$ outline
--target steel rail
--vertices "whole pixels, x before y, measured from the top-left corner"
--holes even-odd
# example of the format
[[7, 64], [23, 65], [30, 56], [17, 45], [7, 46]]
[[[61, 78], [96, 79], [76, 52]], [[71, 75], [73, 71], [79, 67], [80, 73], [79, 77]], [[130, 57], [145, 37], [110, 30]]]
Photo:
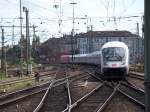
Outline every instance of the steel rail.
[[71, 83], [79, 79], [85, 78], [85, 77], [89, 78], [90, 77], [86, 75], [85, 76], [81, 76], [82, 75], [83, 75], [85, 74], [82, 74], [81, 73], [80, 77], [78, 77], [74, 79], [70, 80], [70, 84]]
[[[64, 79], [66, 79], [66, 76], [65, 78], [56, 80], [54, 79], [50, 85], [49, 86], [47, 90], [42, 99], [38, 105], [34, 110], [33, 112], [39, 112], [39, 111], [42, 107], [48, 94], [49, 93], [51, 88], [53, 87], [54, 83], [61, 81]], [[55, 79], [56, 77], [56, 76], [57, 75], [59, 71], [57, 71], [57, 73], [55, 75]]]
[[[98, 86], [90, 92], [85, 95], [81, 98], [66, 108], [66, 109], [60, 112], [64, 112], [69, 111], [70, 112], [72, 108], [76, 107], [78, 103], [82, 102], [82, 100], [86, 99], [88, 97], [93, 94], [93, 93], [104, 85], [104, 81], [103, 84], [102, 84]], [[80, 77], [76, 79], [71, 80], [71, 82], [72, 82], [80, 78], [80, 79], [88, 76], [83, 76], [81, 77]], [[87, 74], [91, 75], [91, 73], [87, 71], [85, 72], [84, 73], [89, 73]], [[92, 76], [93, 76], [93, 75], [92, 74]], [[101, 79], [101, 81], [102, 81], [102, 80]], [[82, 73], [82, 74], [83, 74], [83, 73]]]
[[136, 74], [137, 73], [130, 72], [128, 75], [128, 77], [136, 78], [142, 80], [144, 80], [144, 76]]
[[[37, 91], [33, 93], [26, 95], [27, 94], [20, 96], [22, 97], [19, 97], [5, 101], [1, 103], [2, 105], [1, 106], [9, 104], [13, 102], [18, 101], [29, 96], [31, 96], [40, 92], [46, 91], [48, 89], [46, 88], [44, 89], [43, 89], [39, 91]], [[37, 87], [31, 87], [27, 89], [19, 90], [20, 91], [10, 93], [6, 95], [4, 95], [1, 97], [0, 98], [6, 98], [13, 94], [20, 93], [18, 92], [28, 91], [29, 89], [29, 91], [33, 89], [34, 88], [36, 88], [50, 83], [44, 83], [46, 84], [35, 86]], [[67, 77], [59, 79], [58, 79], [53, 82], [52, 81], [50, 85], [53, 85], [53, 87], [59, 86], [60, 85], [67, 82], [65, 80], [66, 78]], [[67, 76], [68, 79], [79, 75], [84, 73], [78, 73], [80, 74], [76, 74], [71, 76]], [[56, 75], [58, 73], [57, 71]], [[55, 86], [54, 84], [55, 82]], [[49, 87], [50, 89], [50, 86]]]
[[32, 96], [41, 92], [43, 92], [47, 90], [47, 88], [43, 89], [39, 91], [34, 92], [30, 94], [18, 97], [14, 99], [13, 99], [0, 103], [0, 107], [6, 106], [7, 105], [21, 100], [27, 97], [28, 97]]
[[48, 94], [50, 89], [51, 89], [54, 84], [55, 83], [57, 83], [53, 80], [51, 84], [49, 86], [44, 96], [39, 104], [33, 112], [38, 112], [41, 108], [43, 105], [46, 98]]
[[96, 112], [102, 112], [106, 107], [110, 101], [111, 101], [115, 94], [117, 90], [120, 85], [120, 82], [118, 85], [113, 88], [113, 92], [111, 94], [107, 99], [102, 105], [100, 104], [95, 111]]
[[94, 77], [100, 81], [102, 81], [102, 82], [104, 81], [100, 78], [94, 75], [88, 71], [85, 72]]
[[[68, 72], [66, 68], [65, 66], [65, 68], [66, 72], [65, 70], [66, 80], [66, 86], [67, 90], [68, 100], [67, 108], [65, 109], [68, 109], [72, 103], [71, 94], [70, 89], [70, 85], [68, 77]], [[70, 109], [67, 111], [70, 112]]]
[[128, 81], [126, 81], [128, 84], [139, 90], [144, 93], [145, 93], [145, 90], [141, 88], [136, 86], [135, 84]]
[[[20, 100], [25, 98], [34, 95], [34, 94], [37, 94], [44, 91], [46, 91], [48, 87], [44, 89], [35, 92], [27, 95], [24, 95], [10, 100], [8, 100], [1, 103], [0, 103], [0, 107]], [[58, 80], [55, 80], [55, 82], [57, 84], [53, 85], [53, 87], [59, 86], [58, 86], [67, 82], [65, 81], [65, 78], [59, 79]], [[0, 98], [4, 98], [16, 93], [16, 92], [11, 93], [7, 95], [5, 95], [1, 97]], [[29, 88], [29, 89], [24, 89], [25, 90], [17, 91], [17, 93], [22, 92], [22, 91], [28, 91], [29, 90], [30, 91], [31, 89], [33, 89], [33, 88]], [[49, 84], [50, 82], [49, 83], [46, 83], [42, 85], [41, 86], [47, 85], [46, 84]], [[34, 87], [34, 88], [36, 88]], [[52, 81], [51, 81], [52, 82]]]
[[[141, 102], [129, 95], [125, 92], [119, 88], [117, 88], [117, 91], [127, 97], [134, 102], [138, 104], [144, 108], [145, 108], [145, 104]], [[139, 93], [145, 95], [145, 91], [141, 89], [140, 89], [134, 85], [131, 84], [130, 82], [126, 81], [128, 84], [121, 82], [121, 85], [125, 86], [132, 89], [133, 90]], [[129, 84], [129, 85], [128, 84]]]
[[[1, 103], [0, 102], [0, 107], [7, 105], [11, 103], [13, 103], [21, 100], [27, 97], [32, 96], [41, 92], [43, 92], [47, 90], [48, 88], [48, 87], [41, 90], [34, 92], [30, 94], [21, 96], [7, 101], [5, 101]], [[52, 87], [60, 86], [59, 85], [66, 83], [66, 81], [62, 81], [62, 82], [56, 84]]]
[[[70, 83], [69, 83], [69, 81], [67, 77], [67, 82], [68, 94], [69, 100], [69, 104], [68, 104], [66, 109], [61, 112], [67, 112], [65, 111], [71, 112], [72, 107], [70, 106], [72, 106], [71, 93], [69, 86], [70, 88], [69, 84], [70, 85], [70, 84], [71, 83], [77, 80], [88, 76], [87, 75], [79, 77], [78, 77], [75, 79], [70, 80]], [[83, 74], [82, 73], [82, 75], [83, 75]]]
[[[46, 82], [46, 83], [38, 85], [31, 87], [23, 89], [13, 92], [5, 94], [0, 96], [0, 100], [2, 97], [7, 97], [11, 95], [16, 94], [20, 92], [32, 90], [32, 89], [43, 86], [50, 83], [51, 82]], [[76, 74], [72, 76], [68, 76], [68, 78], [71, 78], [77, 76], [75, 75], [79, 75], [81, 74]], [[66, 79], [67, 78], [60, 78], [62, 79], [57, 79], [57, 81], [62, 81]]]
[[[11, 100], [0, 103], [0, 107], [3, 106], [4, 106], [11, 103], [18, 101], [25, 98], [39, 93], [47, 90], [47, 88], [43, 89], [39, 91], [37, 91], [33, 93], [19, 97], [15, 98], [16, 99], [11, 99]], [[53, 87], [54, 87], [58, 86], [67, 82], [67, 81], [64, 80], [67, 78], [61, 78], [63, 79], [59, 79], [54, 82], [56, 83], [57, 81], [57, 84], [53, 85]], [[18, 93], [24, 91], [30, 90], [34, 88], [36, 88], [37, 87], [33, 87], [33, 88], [25, 89], [17, 91], [17, 92]], [[46, 84], [38, 85], [40, 87], [41, 86], [43, 86], [50, 83], [44, 83]], [[8, 94], [8, 95], [15, 94], [16, 92], [15, 92]], [[7, 97], [7, 95], [4, 95], [3, 97]], [[75, 76], [70, 76], [72, 77], [67, 77], [70, 78]], [[61, 83], [61, 81], [62, 81], [62, 82]], [[58, 82], [59, 82], [60, 83], [58, 83]], [[66, 108], [66, 110], [67, 110], [67, 109]]]
[[[142, 93], [145, 94], [145, 91], [142, 89], [136, 86], [133, 84], [131, 82], [127, 81], [128, 84], [125, 84], [125, 83], [121, 82], [122, 85], [126, 86], [126, 87], [129, 87], [135, 90], [138, 91]], [[129, 84], [129, 85], [128, 85]]]
[[[77, 106], [79, 105], [77, 104], [79, 104], [85, 100], [90, 96], [96, 91], [101, 88], [104, 84], [106, 82], [103, 82], [103, 83], [99, 85], [91, 91], [85, 95], [81, 98], [79, 99], [75, 102], [69, 107], [70, 109], [71, 110]], [[64, 111], [61, 112], [65, 112], [69, 109], [65, 109]]]
[[[30, 77], [18, 79], [13, 80], [5, 81], [0, 82], [0, 86], [10, 85], [16, 83], [25, 82], [26, 81], [35, 80], [35, 77], [33, 76], [31, 77]], [[53, 72], [53, 73], [41, 75], [38, 77], [42, 77], [47, 76], [53, 74], [55, 74], [57, 72]]]
[[1, 81], [0, 86], [11, 85], [11, 84], [23, 82], [32, 80], [36, 79], [33, 77], [28, 78], [18, 79], [15, 80], [2, 82]]
[[[76, 76], [83, 74], [83, 73], [76, 74], [72, 76], [68, 76], [64, 78], [61, 78], [61, 79], [56, 80], [53, 82], [54, 83], [49, 86], [49, 88], [47, 90], [43, 98], [42, 99], [38, 106], [35, 108], [33, 112], [39, 112], [43, 105], [46, 98], [50, 90], [52, 87], [55, 87], [55, 85], [54, 85], [57, 82], [63, 81], [61, 84], [69, 82], [66, 79], [72, 78]], [[70, 90], [68, 89], [68, 91], [69, 93], [68, 94], [70, 94], [70, 92], [69, 92]], [[64, 79], [65, 81], [63, 81]], [[69, 99], [71, 99], [71, 97]], [[69, 101], [70, 102], [69, 105], [71, 102]], [[59, 84], [60, 85], [60, 84]], [[66, 109], [67, 110], [67, 109]]]
[[[134, 102], [138, 104], [144, 108], [145, 108], [145, 104], [144, 104], [141, 102], [140, 102], [134, 98], [130, 96], [121, 90], [119, 89], [119, 85], [117, 89], [116, 87], [116, 91], [117, 91], [122, 94], [129, 98], [130, 99]], [[140, 89], [135, 86], [134, 87], [133, 85], [129, 87], [135, 88], [134, 89], [139, 91], [143, 93], [145, 93], [144, 90]], [[88, 73], [96, 78], [101, 81], [101, 80], [103, 80], [98, 77], [88, 72]], [[112, 86], [106, 83], [108, 86], [112, 87]], [[131, 84], [131, 83], [130, 82], [130, 84]], [[103, 110], [103, 109], [102, 108], [102, 110]]]
[[70, 89], [70, 84], [68, 78], [67, 79], [67, 83], [66, 87], [67, 85], [67, 90], [69, 101], [67, 106], [68, 110], [68, 112], [71, 112], [70, 105], [71, 107], [72, 102]]
[[0, 99], [3, 98], [11, 96], [14, 94], [17, 94], [25, 91], [29, 91], [33, 89], [41, 87], [50, 83], [51, 82], [47, 82], [45, 83], [31, 87], [30, 87], [23, 89], [13, 92], [5, 94], [0, 96]]
[[[7, 101], [5, 101], [1, 103], [0, 102], [0, 107], [7, 105], [11, 103], [19, 101], [25, 98], [39, 93], [42, 92], [46, 91], [48, 88], [48, 87], [41, 90], [31, 93], [30, 94], [21, 96]], [[55, 85], [54, 86], [54, 87], [58, 86], [64, 83], [67, 83], [64, 81], [59, 83]]]
[[122, 94], [128, 98], [132, 101], [138, 104], [144, 108], [146, 107], [145, 104], [144, 104], [141, 102], [132, 97], [124, 92], [120, 89], [118, 87], [117, 91]]

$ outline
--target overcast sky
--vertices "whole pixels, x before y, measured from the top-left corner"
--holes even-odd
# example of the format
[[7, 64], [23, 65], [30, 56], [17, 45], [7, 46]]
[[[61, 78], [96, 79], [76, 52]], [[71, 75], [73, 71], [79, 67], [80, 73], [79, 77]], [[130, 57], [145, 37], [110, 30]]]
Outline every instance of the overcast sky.
[[[93, 25], [93, 30], [99, 31], [104, 30], [116, 30], [114, 29], [123, 30], [128, 30], [134, 33], [136, 33], [136, 23], [139, 23], [140, 27], [140, 32], [141, 30], [142, 18], [144, 11], [144, 0], [74, 0], [77, 4], [74, 6], [75, 10], [75, 33], [86, 32], [87, 30], [87, 26], [89, 25]], [[30, 25], [34, 25], [38, 26], [36, 29], [37, 33], [41, 38], [42, 42], [53, 36], [57, 36], [58, 37], [62, 34], [70, 34], [70, 33], [72, 29], [72, 14], [73, 16], [72, 5], [69, 3], [73, 2], [73, 0], [22, 0], [22, 6], [23, 6], [27, 7], [29, 11]], [[18, 19], [20, 15], [19, 8], [19, 1], [21, 0], [0, 0], [0, 25], [19, 25], [19, 19]], [[10, 39], [12, 34], [12, 28], [5, 28], [5, 35], [6, 39]], [[15, 39], [17, 43], [18, 38], [20, 38], [19, 33], [20, 28], [15, 28]], [[25, 17], [25, 13], [23, 11], [21, 16]], [[59, 6], [58, 8], [54, 8], [54, 4]], [[30, 35], [32, 36], [32, 28], [30, 31]], [[25, 24], [25, 19], [23, 19], [23, 24]], [[62, 22], [59, 22], [59, 20], [62, 20]], [[58, 23], [61, 23], [59, 27]], [[82, 19], [84, 18], [89, 18], [87, 19]], [[23, 29], [24, 31], [25, 33], [25, 29]]]

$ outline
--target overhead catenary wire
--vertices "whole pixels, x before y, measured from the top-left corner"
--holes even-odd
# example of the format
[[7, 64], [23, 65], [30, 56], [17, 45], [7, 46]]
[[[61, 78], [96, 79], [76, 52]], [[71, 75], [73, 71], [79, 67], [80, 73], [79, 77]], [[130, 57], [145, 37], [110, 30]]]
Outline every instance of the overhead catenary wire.
[[[33, 10], [30, 10], [31, 13], [39, 16], [36, 18], [37, 17], [33, 18], [29, 18], [33, 21], [30, 22], [33, 22], [39, 25], [40, 24], [39, 22], [40, 20], [42, 24], [43, 22], [43, 21], [49, 24], [50, 23], [59, 24], [60, 22], [56, 16], [56, 18], [52, 17], [54, 18], [49, 17], [45, 17], [43, 16], [42, 18], [38, 19], [40, 16], [41, 18], [41, 16], [37, 11], [32, 9]], [[43, 10], [48, 11], [48, 13], [51, 13], [56, 12], [50, 8], [46, 7], [43, 7], [42, 5], [37, 2], [36, 3], [32, 1], [27, 0], [26, 2], [25, 0], [26, 4], [29, 3], [27, 4], [32, 4], [35, 8], [39, 8]], [[96, 19], [109, 19], [110, 21], [104, 23], [107, 27], [106, 23], [109, 24], [109, 23], [111, 24], [114, 20], [114, 18], [110, 16], [105, 16], [107, 17], [89, 17], [92, 18], [92, 22], [95, 23], [93, 22], [98, 20]], [[119, 21], [124, 19], [125, 20], [127, 18], [133, 18], [134, 20], [134, 17], [125, 16], [121, 17], [120, 18], [116, 16], [115, 19], [116, 22], [120, 22]], [[70, 17], [64, 17], [60, 19], [61, 21], [61, 23], [63, 22], [64, 23], [65, 20], [67, 24], [67, 20], [69, 24], [70, 19], [71, 20], [73, 19]], [[17, 2], [13, 2], [10, 0], [6, 0], [9, 2], [18, 6], [19, 8], [19, 3]], [[110, 0], [104, 0], [107, 2], [106, 5], [106, 6], [110, 6]], [[67, 29], [67, 25], [65, 24], [61, 24], [63, 26], [61, 27], [66, 27]], [[37, 22], [34, 20], [31, 19], [37, 19]], [[18, 18], [14, 19], [17, 21], [17, 19], [20, 19]], [[133, 2], [137, 0], [134, 0], [134, 1]], [[47, 19], [49, 20], [46, 20]]]

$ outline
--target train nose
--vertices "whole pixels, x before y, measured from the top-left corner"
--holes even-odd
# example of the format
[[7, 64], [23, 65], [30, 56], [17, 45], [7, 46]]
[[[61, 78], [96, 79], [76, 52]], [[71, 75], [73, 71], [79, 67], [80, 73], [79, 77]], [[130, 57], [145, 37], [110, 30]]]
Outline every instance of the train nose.
[[124, 76], [126, 72], [126, 68], [104, 68], [103, 71], [103, 75], [110, 78], [119, 78]]

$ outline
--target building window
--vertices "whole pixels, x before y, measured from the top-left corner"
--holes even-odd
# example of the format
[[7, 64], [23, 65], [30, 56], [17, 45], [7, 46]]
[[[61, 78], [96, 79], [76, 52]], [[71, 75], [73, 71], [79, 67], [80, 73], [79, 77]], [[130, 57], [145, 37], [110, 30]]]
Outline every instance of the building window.
[[122, 37], [119, 37], [119, 41], [122, 41]]

